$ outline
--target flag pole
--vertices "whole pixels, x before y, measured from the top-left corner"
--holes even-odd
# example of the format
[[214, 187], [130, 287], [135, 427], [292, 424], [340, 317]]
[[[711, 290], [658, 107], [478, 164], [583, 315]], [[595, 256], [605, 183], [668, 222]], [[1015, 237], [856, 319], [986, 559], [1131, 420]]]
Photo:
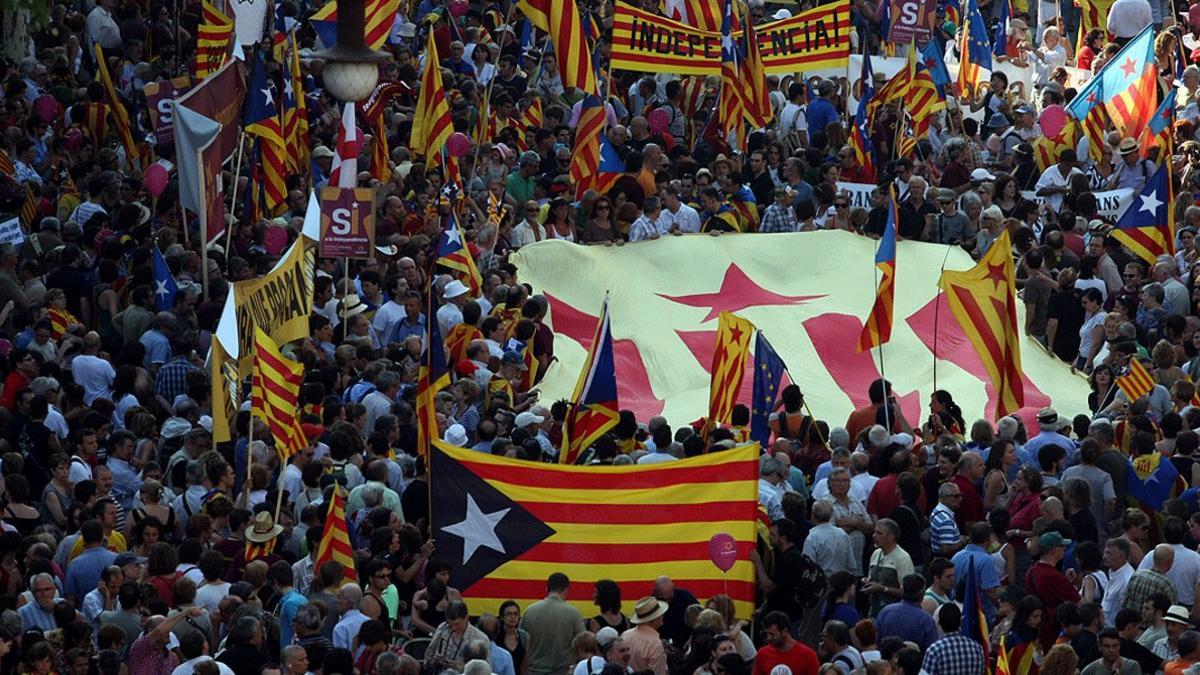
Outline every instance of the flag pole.
[[[828, 448], [828, 439], [816, 424], [816, 419], [809, 406], [807, 401], [802, 395], [802, 399], [804, 410], [812, 421], [813, 426], [816, 430], [823, 444]], [[799, 387], [798, 382], [791, 374], [785, 361], [781, 355], [779, 360], [783, 365], [783, 369], [789, 380], [793, 384]], [[766, 340], [765, 330], [760, 328], [758, 331]]]
[[[939, 324], [941, 300], [943, 293], [939, 288], [939, 292], [935, 295], [934, 304], [934, 320], [933, 333], [932, 356], [933, 373], [932, 384], [934, 391], [938, 391], [937, 382], [938, 348]], [[941, 274], [944, 273], [946, 264], [952, 247], [947, 246], [939, 274], [939, 284], [940, 282]]]
[[[244, 150], [245, 131], [243, 127], [239, 132], [237, 153], [234, 166], [234, 172], [231, 193], [230, 215], [233, 216], [236, 214], [237, 195]], [[231, 232], [232, 228], [227, 226], [227, 230]], [[231, 240], [231, 233], [229, 237]]]
[[[241, 503], [241, 508], [248, 508], [249, 490], [251, 468], [253, 463], [253, 457], [252, 446], [253, 442], [254, 420], [252, 409], [248, 417], [246, 454], [247, 460], [242, 492], [239, 498]], [[250, 389], [252, 397], [253, 387], [253, 379]]]
[[[878, 356], [879, 366], [880, 378], [886, 381], [886, 377], [884, 365], [883, 339], [880, 339], [876, 347]], [[872, 307], [872, 312], [879, 299], [879, 271], [878, 264], [873, 264], [875, 292], [875, 301]], [[892, 430], [892, 425], [885, 397], [883, 408], [884, 412], [885, 426], [890, 434]], [[894, 190], [889, 189], [889, 197], [892, 201], [891, 209], [895, 209], [894, 196]], [[882, 239], [876, 241], [876, 257], [882, 240]]]

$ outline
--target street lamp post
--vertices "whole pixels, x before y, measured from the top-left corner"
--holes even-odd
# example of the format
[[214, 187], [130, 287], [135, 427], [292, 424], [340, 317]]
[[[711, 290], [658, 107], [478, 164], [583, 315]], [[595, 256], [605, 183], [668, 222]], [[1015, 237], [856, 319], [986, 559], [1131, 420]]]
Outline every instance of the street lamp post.
[[372, 93], [378, 82], [378, 64], [388, 59], [386, 54], [368, 47], [365, 42], [365, 25], [364, 0], [338, 0], [337, 43], [334, 47], [318, 53], [314, 57], [325, 61], [322, 76], [326, 90], [338, 100], [349, 102], [355, 102], [365, 99]]

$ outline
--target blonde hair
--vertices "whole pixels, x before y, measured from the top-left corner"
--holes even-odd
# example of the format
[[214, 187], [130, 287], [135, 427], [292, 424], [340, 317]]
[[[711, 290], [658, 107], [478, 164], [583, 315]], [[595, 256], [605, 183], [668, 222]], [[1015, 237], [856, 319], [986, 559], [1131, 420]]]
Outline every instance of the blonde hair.
[[1071, 646], [1066, 644], [1057, 644], [1045, 656], [1039, 672], [1045, 675], [1075, 675], [1078, 664], [1079, 657]]

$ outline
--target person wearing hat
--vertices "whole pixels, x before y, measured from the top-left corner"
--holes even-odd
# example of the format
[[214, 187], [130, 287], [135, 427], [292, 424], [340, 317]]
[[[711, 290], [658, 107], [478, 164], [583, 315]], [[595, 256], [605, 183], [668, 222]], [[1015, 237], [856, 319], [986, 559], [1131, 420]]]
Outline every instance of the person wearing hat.
[[817, 97], [809, 104], [805, 113], [809, 135], [823, 131], [827, 125], [840, 119], [835, 104], [837, 97], [837, 84], [831, 79], [823, 79], [816, 87]]
[[524, 372], [529, 370], [521, 354], [514, 350], [506, 350], [500, 360], [499, 371], [491, 377], [488, 383], [486, 392], [487, 400], [487, 408], [491, 409], [493, 405], [498, 405], [518, 411], [524, 411], [537, 400], [537, 392], [518, 392], [514, 384], [522, 381]]
[[443, 297], [446, 302], [437, 310], [436, 316], [442, 336], [449, 335], [454, 326], [463, 321], [462, 309], [469, 300], [469, 289], [461, 280], [453, 279], [443, 288]]
[[332, 171], [332, 163], [335, 156], [334, 152], [324, 145], [318, 145], [313, 150], [311, 154], [312, 162], [314, 169], [313, 183], [315, 187], [322, 187], [328, 182], [328, 178]]
[[1068, 577], [1060, 571], [1057, 566], [1063, 559], [1066, 547], [1073, 542], [1055, 531], [1047, 531], [1038, 538], [1038, 561], [1026, 572], [1025, 581], [1026, 591], [1039, 597], [1045, 604], [1046, 608], [1043, 620], [1039, 629], [1039, 638], [1043, 651], [1048, 651], [1059, 634], [1061, 627], [1055, 616], [1055, 609], [1063, 602], [1078, 603], [1080, 599], [1078, 591]]
[[1074, 442], [1059, 432], [1063, 425], [1058, 413], [1053, 407], [1044, 407], [1037, 412], [1037, 420], [1040, 431], [1036, 436], [1028, 439], [1024, 446], [1025, 455], [1037, 459], [1040, 449], [1046, 445], [1057, 445], [1065, 450], [1074, 449]]
[[1022, 141], [1030, 143], [1043, 135], [1040, 126], [1037, 121], [1037, 112], [1033, 105], [1025, 102], [1022, 102], [1013, 109], [1014, 117], [1013, 122], [1014, 132]]
[[1005, 171], [1011, 170], [1013, 166], [1015, 148], [1022, 140], [1013, 127], [1007, 116], [1003, 113], [997, 112], [991, 116], [987, 124], [987, 128], [990, 133], [987, 144], [989, 148], [994, 144], [993, 138], [998, 139], [999, 149], [991, 153], [987, 165], [993, 169]]
[[284, 531], [284, 527], [275, 522], [271, 512], [273, 505], [264, 502], [256, 507], [257, 513], [243, 532], [244, 548], [235, 554], [226, 573], [226, 579], [232, 581], [241, 579], [244, 568], [250, 561], [259, 560], [266, 562], [268, 566], [282, 559], [274, 550], [273, 542]]
[[1192, 624], [1188, 608], [1179, 604], [1172, 604], [1163, 617], [1167, 635], [1156, 640], [1150, 648], [1152, 653], [1166, 661], [1171, 661], [1179, 658], [1181, 654], [1178, 645], [1179, 638], [1186, 631], [1192, 628]]
[[931, 191], [931, 196], [936, 199], [940, 212], [931, 220], [927, 221], [920, 240], [924, 241], [948, 245], [963, 245], [971, 238], [971, 228], [969, 220], [966, 215], [958, 211], [957, 204], [957, 196], [956, 191], [948, 188], [940, 188]]
[[[1117, 148], [1121, 159], [1114, 182], [1109, 185], [1107, 189], [1132, 189], [1135, 195], [1139, 194], [1146, 183], [1155, 170], [1155, 166], [1149, 159], [1140, 159], [1140, 144], [1133, 137], [1124, 137]], [[1168, 196], [1164, 195], [1160, 199], [1166, 201]]]
[[632, 626], [622, 634], [621, 638], [630, 647], [631, 657], [630, 665], [635, 671], [650, 670], [657, 675], [667, 675], [667, 658], [660, 633], [668, 607], [667, 603], [652, 596], [647, 596], [638, 600], [634, 607], [633, 616], [629, 619]]

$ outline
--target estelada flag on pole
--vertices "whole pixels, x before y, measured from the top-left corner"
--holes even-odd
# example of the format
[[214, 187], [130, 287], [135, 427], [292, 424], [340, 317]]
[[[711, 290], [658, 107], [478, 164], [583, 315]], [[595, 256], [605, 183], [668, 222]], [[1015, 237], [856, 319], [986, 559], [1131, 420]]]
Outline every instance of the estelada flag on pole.
[[598, 94], [599, 90], [591, 52], [587, 41], [578, 7], [574, 0], [518, 0], [517, 6], [534, 26], [550, 34], [554, 50], [558, 58], [558, 68], [563, 85], [581, 90], [585, 94]]
[[[630, 467], [614, 472], [611, 468], [530, 463], [467, 450], [436, 441], [430, 457], [431, 530], [438, 553], [454, 562], [451, 581], [476, 612], [495, 612], [503, 601], [513, 599], [523, 606], [545, 598], [547, 577], [556, 571], [566, 574], [572, 582], [567, 601], [586, 613], [592, 606], [593, 583], [604, 578], [616, 581], [629, 608], [637, 597], [644, 596], [655, 578], [666, 575], [701, 599], [728, 593], [739, 617], [752, 614], [755, 590], [753, 566], [749, 558], [755, 542], [759, 446], [754, 444], [669, 463]], [[736, 543], [738, 558], [725, 575], [709, 559], [709, 540], [720, 531], [730, 534]]]
[[1138, 358], [1134, 357], [1129, 360], [1127, 373], [1116, 380], [1118, 386], [1126, 395], [1130, 402], [1134, 402], [1150, 393], [1156, 385], [1155, 381], [1146, 370]]
[[352, 582], [357, 580], [352, 547], [350, 542], [345, 513], [346, 494], [345, 489], [340, 483], [335, 483], [334, 491], [318, 549], [318, 554], [314, 564], [314, 571], [318, 573], [325, 563], [332, 561], [342, 564], [344, 569], [343, 582]]
[[744, 368], [749, 352], [749, 343], [755, 332], [754, 324], [728, 311], [720, 313], [711, 373], [709, 413], [704, 430], [704, 436], [718, 424], [730, 422], [732, 413], [744, 375]]
[[1017, 320], [1017, 305], [1014, 268], [1009, 234], [1006, 229], [975, 266], [966, 271], [943, 271], [938, 285], [946, 294], [949, 309], [978, 354], [997, 392], [994, 416], [998, 419], [1019, 410], [1024, 404], [1025, 394], [1022, 377], [1020, 349], [1020, 330]]
[[564, 427], [560, 463], [575, 464], [584, 451], [619, 421], [619, 411], [615, 365], [608, 297], [602, 305], [595, 333], [576, 386]]

